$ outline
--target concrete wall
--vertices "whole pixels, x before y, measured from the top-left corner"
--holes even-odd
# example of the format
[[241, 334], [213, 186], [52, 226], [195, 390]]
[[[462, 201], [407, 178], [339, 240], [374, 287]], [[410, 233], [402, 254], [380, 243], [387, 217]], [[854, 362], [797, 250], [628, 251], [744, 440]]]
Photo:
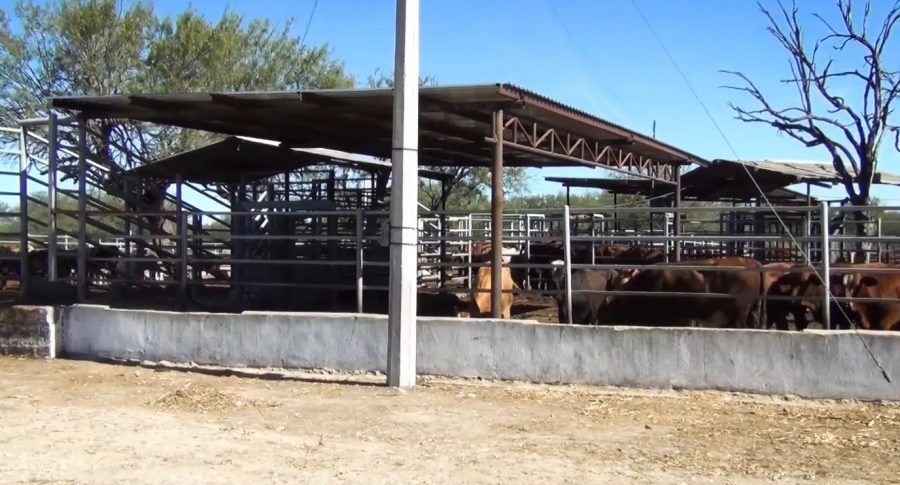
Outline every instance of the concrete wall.
[[9, 355], [20, 355], [37, 357], [54, 358], [60, 345], [57, 336], [58, 329], [56, 324], [58, 314], [52, 307], [32, 306], [6, 306], [0, 308], [0, 354]]
[[[864, 349], [860, 337], [865, 340], [892, 377], [900, 380], [900, 334], [844, 331], [794, 333], [772, 331], [622, 327], [586, 327], [514, 321], [420, 318], [418, 330], [418, 373], [426, 374], [523, 380], [552, 383], [578, 383], [659, 388], [712, 389], [772, 394], [794, 394], [806, 397], [900, 400], [900, 386], [886, 382]], [[387, 318], [379, 315], [247, 312], [239, 315], [121, 310], [79, 305], [67, 309], [64, 325], [64, 350], [73, 355], [179, 361], [230, 366], [270, 366], [294, 368], [328, 368], [345, 371], [385, 369]]]

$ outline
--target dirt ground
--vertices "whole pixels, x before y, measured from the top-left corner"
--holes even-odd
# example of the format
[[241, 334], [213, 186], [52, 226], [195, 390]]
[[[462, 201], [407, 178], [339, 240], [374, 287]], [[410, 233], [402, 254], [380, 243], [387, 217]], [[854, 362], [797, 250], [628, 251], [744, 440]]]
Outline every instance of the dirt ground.
[[0, 358], [0, 480], [4, 483], [318, 483], [341, 482], [370, 483], [614, 483], [629, 482], [754, 483], [775, 480], [794, 482], [898, 481], [900, 475], [900, 407], [893, 405], [814, 401], [708, 392], [668, 392], [424, 378], [416, 389], [404, 392], [380, 386], [384, 376], [213, 369], [193, 366], [119, 365], [76, 361]]

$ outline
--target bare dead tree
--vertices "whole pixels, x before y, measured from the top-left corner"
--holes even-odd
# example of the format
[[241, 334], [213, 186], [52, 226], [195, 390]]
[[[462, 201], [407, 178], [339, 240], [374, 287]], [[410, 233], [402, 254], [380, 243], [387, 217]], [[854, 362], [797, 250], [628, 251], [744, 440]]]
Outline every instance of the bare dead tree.
[[[811, 43], [806, 41], [795, 1], [788, 8], [779, 0], [779, 12], [774, 13], [759, 3], [760, 8], [769, 21], [768, 30], [788, 53], [791, 76], [781, 82], [796, 88], [798, 103], [787, 107], [778, 107], [742, 72], [724, 71], [741, 79], [742, 85], [725, 87], [749, 94], [758, 106], [753, 110], [730, 104], [738, 119], [745, 122], [766, 124], [810, 147], [826, 148], [852, 205], [869, 205], [870, 191], [876, 173], [879, 155], [884, 139], [893, 136], [893, 148], [900, 152], [900, 128], [891, 122], [895, 102], [900, 92], [900, 73], [885, 64], [890, 54], [886, 54], [893, 29], [900, 19], [900, 0], [895, 0], [877, 31], [871, 30], [871, 1], [864, 2], [862, 18], [856, 18], [852, 0], [839, 0], [840, 24], [830, 22], [817, 13], [812, 16], [824, 26], [825, 34]], [[858, 234], [865, 234], [866, 213], [856, 213]], [[859, 93], [860, 98], [848, 100], [836, 93]]]

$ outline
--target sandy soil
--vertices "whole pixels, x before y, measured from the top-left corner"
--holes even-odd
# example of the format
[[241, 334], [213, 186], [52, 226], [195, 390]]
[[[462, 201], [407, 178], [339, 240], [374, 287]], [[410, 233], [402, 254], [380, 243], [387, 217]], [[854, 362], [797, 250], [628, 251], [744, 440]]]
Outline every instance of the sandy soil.
[[718, 393], [663, 392], [574, 386], [552, 386], [427, 378], [415, 390], [404, 392], [382, 387], [383, 377], [371, 375], [348, 376], [276, 371], [234, 371], [181, 366], [117, 365], [62, 360], [52, 361], [0, 358], [0, 481], [32, 483], [256, 483], [280, 482], [433, 483], [517, 482], [524, 483], [598, 483], [641, 482], [754, 483], [773, 480], [846, 483], [851, 480], [886, 482], [900, 479], [900, 406], [812, 401]]

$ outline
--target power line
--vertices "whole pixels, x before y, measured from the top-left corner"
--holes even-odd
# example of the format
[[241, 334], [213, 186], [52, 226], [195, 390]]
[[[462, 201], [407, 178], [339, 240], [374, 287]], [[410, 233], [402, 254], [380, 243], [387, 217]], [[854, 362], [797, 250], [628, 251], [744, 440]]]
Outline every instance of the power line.
[[[655, 39], [679, 74], [681, 78], [718, 132], [737, 162], [741, 165], [765, 203], [790, 238], [792, 243], [798, 250], [814, 273], [828, 288], [829, 298], [836, 299], [829, 285], [813, 265], [809, 256], [795, 238], [789, 228], [775, 209], [749, 169], [741, 160], [734, 147], [693, 86], [689, 79], [656, 31], [638, 4], [636, 0], [630, 0], [633, 6]], [[858, 328], [840, 304], [837, 307], [850, 324], [859, 340], [874, 363], [878, 368], [887, 382], [892, 382], [887, 372], [869, 346], [859, 333]], [[823, 258], [830, 258], [829, 248], [822, 248]], [[824, 231], [828, 231], [828, 221], [821, 221]]]
[[315, 0], [307, 22], [304, 31], [303, 35], [301, 37], [300, 44], [300, 48], [304, 45], [312, 23], [318, 4], [318, 0]]

